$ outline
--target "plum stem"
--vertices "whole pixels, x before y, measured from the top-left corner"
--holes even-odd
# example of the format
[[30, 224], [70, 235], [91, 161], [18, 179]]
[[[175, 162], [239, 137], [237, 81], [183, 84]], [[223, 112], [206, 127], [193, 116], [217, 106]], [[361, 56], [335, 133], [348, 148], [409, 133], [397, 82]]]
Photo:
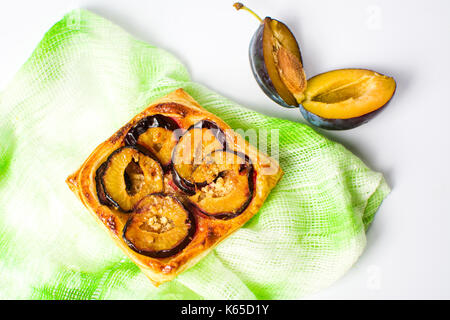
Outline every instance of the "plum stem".
[[260, 23], [262, 23], [262, 20], [255, 12], [248, 8], [246, 6], [239, 2], [237, 2], [232, 5], [234, 6], [236, 10], [240, 10], [241, 9], [245, 10], [250, 13], [259, 20]]

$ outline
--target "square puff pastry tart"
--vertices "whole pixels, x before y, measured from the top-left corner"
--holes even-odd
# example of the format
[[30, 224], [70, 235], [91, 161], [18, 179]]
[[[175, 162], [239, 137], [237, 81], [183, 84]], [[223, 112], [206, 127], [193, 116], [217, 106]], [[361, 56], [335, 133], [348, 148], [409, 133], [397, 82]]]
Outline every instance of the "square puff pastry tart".
[[145, 274], [156, 285], [169, 281], [185, 270], [194, 265], [220, 242], [246, 223], [260, 208], [273, 187], [277, 184], [283, 173], [277, 162], [257, 150], [219, 118], [204, 109], [181, 88], [153, 103], [131, 120], [107, 140], [99, 145], [75, 173], [69, 176], [66, 181], [70, 188], [87, 208], [106, 229], [114, 241]]

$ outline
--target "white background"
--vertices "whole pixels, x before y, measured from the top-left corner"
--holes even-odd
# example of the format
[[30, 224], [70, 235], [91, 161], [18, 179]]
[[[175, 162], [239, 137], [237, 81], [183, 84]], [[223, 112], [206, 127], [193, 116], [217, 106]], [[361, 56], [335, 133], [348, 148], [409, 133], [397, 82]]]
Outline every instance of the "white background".
[[[311, 76], [328, 70], [345, 67], [358, 67], [369, 68], [395, 77], [398, 85], [396, 94], [388, 108], [368, 124], [353, 130], [341, 132], [322, 132], [327, 136], [342, 143], [359, 156], [373, 169], [383, 172], [393, 190], [381, 207], [369, 232], [367, 249], [354, 267], [338, 282], [310, 298], [348, 299], [450, 298], [450, 30], [450, 0], [421, 1], [411, 0], [303, 0], [263, 1], [249, 0], [245, 3], [262, 16], [267, 15], [285, 22], [292, 30], [300, 44], [307, 75]], [[236, 12], [228, 0], [165, 1], [157, 0], [137, 1], [85, 0], [73, 1], [47, 0], [33, 1], [15, 0], [0, 2], [0, 90], [4, 89], [8, 82], [24, 62], [47, 30], [72, 8], [83, 7], [110, 19], [141, 39], [171, 51], [187, 65], [194, 80], [248, 107], [266, 114], [296, 121], [303, 122], [299, 111], [283, 109], [266, 97], [257, 85], [250, 71], [247, 52], [250, 39], [259, 22], [245, 12]]]

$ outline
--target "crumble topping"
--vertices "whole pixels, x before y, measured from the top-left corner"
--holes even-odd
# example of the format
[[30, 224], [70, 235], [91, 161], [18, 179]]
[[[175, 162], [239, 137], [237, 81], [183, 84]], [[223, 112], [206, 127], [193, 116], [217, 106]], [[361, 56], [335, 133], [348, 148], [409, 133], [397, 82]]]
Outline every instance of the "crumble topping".
[[144, 231], [159, 233], [163, 233], [168, 231], [175, 227], [173, 221], [164, 216], [160, 215], [161, 213], [162, 215], [162, 208], [159, 208], [157, 212], [158, 212], [158, 215], [153, 216], [149, 217], [147, 221], [140, 226], [140, 228], [146, 230]]
[[[231, 192], [234, 187], [234, 183], [230, 180], [228, 178], [226, 182], [223, 177], [219, 177], [213, 182], [209, 184], [201, 189], [202, 195], [204, 194], [203, 198], [207, 196], [207, 195], [214, 198], [222, 197], [226, 195]], [[201, 201], [201, 199], [198, 200]]]

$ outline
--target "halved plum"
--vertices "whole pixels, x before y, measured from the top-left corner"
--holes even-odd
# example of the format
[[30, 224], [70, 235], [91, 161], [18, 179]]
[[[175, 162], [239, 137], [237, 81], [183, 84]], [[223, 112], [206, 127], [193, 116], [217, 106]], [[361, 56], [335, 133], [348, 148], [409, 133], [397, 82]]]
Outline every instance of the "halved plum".
[[298, 100], [303, 100], [303, 93], [306, 87], [306, 76], [303, 68], [303, 64], [300, 50], [294, 35], [285, 24], [280, 21], [267, 17], [263, 20], [252, 11], [240, 3], [233, 4], [237, 10], [244, 9], [253, 14], [261, 23], [251, 40], [249, 50], [249, 56], [251, 68], [255, 78], [258, 84], [267, 96], [282, 106], [290, 108], [294, 108], [298, 106]]
[[384, 107], [394, 94], [396, 85], [394, 79], [369, 70], [359, 69], [345, 69], [332, 71], [313, 77], [307, 81], [298, 44], [294, 36], [287, 26], [281, 22], [267, 17], [263, 20], [252, 11], [240, 3], [233, 4], [237, 10], [244, 9], [253, 14], [261, 23], [251, 40], [249, 52], [251, 68], [257, 82], [262, 89], [272, 100], [285, 107], [299, 107], [304, 118], [313, 125], [326, 129], [338, 130], [351, 129], [369, 121]]
[[202, 120], [191, 126], [180, 138], [172, 153], [172, 161], [173, 167], [172, 174], [174, 183], [184, 192], [189, 195], [195, 194], [196, 186], [201, 187], [205, 185], [205, 181], [196, 180], [191, 176], [196, 167], [202, 163], [204, 157], [213, 151], [219, 149], [226, 149], [226, 138], [224, 133], [214, 122], [206, 120]]
[[126, 146], [120, 148], [113, 152], [103, 164], [99, 168], [96, 173], [96, 182], [97, 192], [100, 203], [120, 210], [124, 212], [130, 212], [136, 203], [141, 200], [144, 196], [151, 193], [163, 191], [163, 171], [160, 163], [144, 150], [134, 146]]
[[305, 119], [314, 125], [322, 128], [338, 130], [349, 129], [353, 128], [365, 123], [376, 115], [390, 100], [395, 92], [396, 86], [395, 80], [391, 77], [386, 76], [370, 70], [360, 69], [341, 69], [320, 74], [308, 80], [308, 86], [305, 92], [305, 97], [300, 108], [300, 110]]
[[128, 132], [125, 138], [125, 145], [141, 145], [152, 152], [159, 160], [166, 170], [170, 165], [172, 151], [177, 142], [177, 135], [173, 132], [181, 127], [171, 118], [158, 114], [143, 118], [134, 125]]
[[245, 154], [236, 151], [216, 150], [207, 156], [200, 165], [196, 167], [192, 174], [193, 178], [200, 181], [205, 181], [207, 184], [197, 190], [195, 194], [189, 197], [190, 201], [203, 213], [214, 218], [227, 220], [235, 217], [241, 214], [248, 206], [253, 198], [254, 188], [254, 169], [249, 158]]
[[123, 230], [123, 238], [129, 247], [140, 254], [155, 258], [164, 258], [172, 256], [178, 253], [186, 247], [192, 239], [196, 230], [196, 225], [194, 217], [175, 197], [162, 194], [151, 194], [143, 198], [136, 206], [125, 226]]

